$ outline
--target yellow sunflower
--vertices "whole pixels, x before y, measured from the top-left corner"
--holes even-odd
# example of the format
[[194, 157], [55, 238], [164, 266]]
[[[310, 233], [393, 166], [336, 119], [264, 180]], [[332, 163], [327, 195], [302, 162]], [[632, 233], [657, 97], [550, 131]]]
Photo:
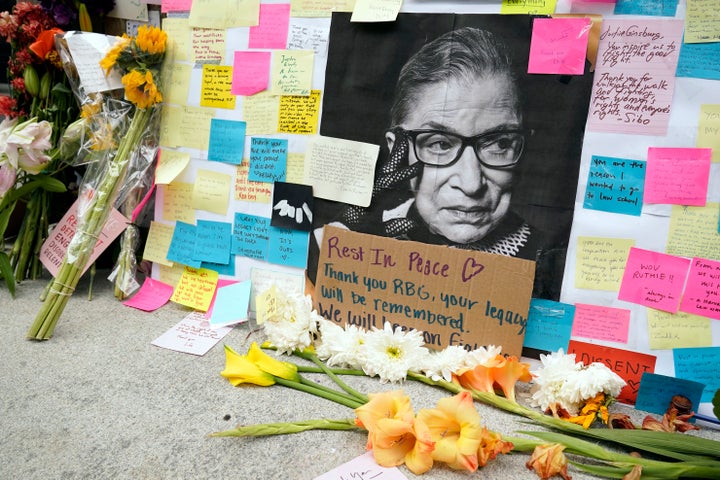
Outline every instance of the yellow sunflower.
[[125, 86], [125, 97], [139, 108], [144, 109], [157, 103], [162, 102], [162, 95], [159, 90], [151, 71], [143, 71], [133, 70], [122, 77], [122, 82]]
[[131, 38], [124, 34], [106, 54], [104, 58], [100, 61], [100, 65], [107, 75], [117, 62], [118, 57], [123, 51], [131, 42]]
[[160, 54], [165, 52], [167, 37], [166, 32], [156, 27], [143, 25], [138, 28], [138, 33], [135, 39], [135, 43], [140, 50], [149, 54]]

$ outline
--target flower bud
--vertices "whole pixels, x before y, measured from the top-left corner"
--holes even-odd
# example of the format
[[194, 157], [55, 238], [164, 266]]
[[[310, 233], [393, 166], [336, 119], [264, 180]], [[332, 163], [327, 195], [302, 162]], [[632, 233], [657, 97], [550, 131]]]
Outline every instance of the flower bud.
[[52, 77], [49, 71], [46, 71], [42, 77], [40, 83], [40, 98], [44, 100], [48, 98], [50, 92], [52, 81]]
[[92, 22], [86, 5], [84, 2], [80, 2], [78, 6], [78, 11], [79, 25], [81, 30], [85, 32], [93, 32]]
[[69, 125], [64, 131], [60, 141], [60, 158], [66, 161], [70, 160], [77, 154], [81, 147], [86, 127], [86, 119], [81, 118]]
[[25, 68], [23, 74], [23, 78], [25, 85], [26, 90], [31, 96], [36, 97], [40, 90], [40, 83], [38, 75], [36, 71], [32, 65], [28, 64]]

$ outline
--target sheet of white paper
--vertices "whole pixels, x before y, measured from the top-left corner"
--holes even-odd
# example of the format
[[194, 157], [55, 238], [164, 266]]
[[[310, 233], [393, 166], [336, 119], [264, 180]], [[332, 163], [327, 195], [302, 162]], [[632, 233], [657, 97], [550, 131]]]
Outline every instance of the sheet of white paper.
[[152, 345], [185, 353], [201, 356], [205, 354], [232, 330], [232, 327], [223, 327], [215, 329], [211, 329], [208, 321], [204, 316], [204, 312], [191, 312], [181, 321], [159, 337], [152, 341]]

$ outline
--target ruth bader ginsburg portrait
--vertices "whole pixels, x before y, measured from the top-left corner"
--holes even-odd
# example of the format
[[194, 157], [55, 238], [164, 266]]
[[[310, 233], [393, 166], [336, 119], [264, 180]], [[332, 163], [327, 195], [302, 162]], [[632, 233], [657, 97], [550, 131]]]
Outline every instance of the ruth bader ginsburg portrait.
[[[363, 208], [326, 200], [316, 199], [314, 225], [318, 232], [325, 223], [345, 227], [353, 231], [517, 257], [537, 261], [533, 297], [559, 300], [573, 214], [584, 133], [592, 84], [592, 73], [587, 60], [584, 75], [527, 74], [533, 15], [400, 14], [394, 23], [350, 23], [350, 14], [334, 13], [331, 22], [320, 135], [381, 145], [370, 207]], [[317, 267], [318, 241], [311, 240], [307, 275], [314, 282]]]

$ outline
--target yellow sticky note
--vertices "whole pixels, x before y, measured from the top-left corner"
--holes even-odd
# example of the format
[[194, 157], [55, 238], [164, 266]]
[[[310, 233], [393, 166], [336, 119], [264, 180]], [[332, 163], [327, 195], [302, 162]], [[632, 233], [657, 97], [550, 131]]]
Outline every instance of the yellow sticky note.
[[298, 95], [290, 96], [285, 95], [280, 97], [279, 114], [277, 128], [279, 133], [308, 134], [313, 134], [317, 133], [317, 129], [320, 106], [321, 90], [312, 90], [309, 96], [302, 96]]
[[271, 287], [256, 296], [255, 304], [256, 306], [256, 323], [259, 325], [263, 323], [268, 319], [277, 314], [277, 292], [276, 287], [273, 283]]
[[259, 22], [260, 0], [193, 0], [189, 15], [189, 22], [191, 26], [208, 28], [225, 29], [235, 27], [240, 27], [257, 26]]
[[190, 57], [190, 41], [191, 29], [187, 18], [175, 17], [167, 17], [162, 20], [162, 29], [168, 34], [168, 51], [172, 60], [177, 61], [187, 61]]
[[192, 195], [192, 202], [193, 208], [208, 211], [222, 215], [227, 213], [229, 201], [229, 195], [231, 183], [231, 176], [223, 173], [207, 170], [198, 169], [197, 176]]
[[220, 108], [235, 109], [236, 96], [230, 93], [232, 82], [232, 66], [227, 66], [204, 64], [203, 69], [200, 102], [200, 106]]
[[166, 62], [163, 65], [162, 80], [163, 78], [163, 98], [164, 102], [180, 105], [186, 105], [189, 91], [190, 80], [193, 67], [189, 64]]
[[356, 0], [351, 18], [351, 22], [386, 22], [395, 21], [402, 5], [402, 0]]
[[174, 229], [172, 225], [168, 225], [160, 222], [151, 221], [142, 257], [142, 259], [170, 267], [175, 263], [166, 258], [167, 252], [171, 242]]
[[281, 97], [265, 91], [251, 96], [244, 97], [243, 102], [243, 118], [246, 122], [246, 135], [273, 134], [278, 132], [279, 106]]
[[177, 146], [192, 148], [200, 150], [207, 150], [209, 145], [211, 121], [214, 116], [214, 110], [201, 107], [193, 107], [185, 106], [181, 108], [181, 114], [177, 126], [178, 130], [176, 134], [178, 138]]
[[716, 42], [720, 41], [720, 10], [718, 10], [717, 0], [686, 0], [686, 7], [685, 16], [684, 43], [701, 43]]
[[191, 61], [195, 63], [223, 63], [225, 56], [226, 32], [227, 31], [213, 28], [193, 28], [191, 31]]
[[555, 13], [556, 3], [557, 0], [534, 0], [530, 1], [522, 0], [502, 0], [500, 13], [505, 14], [551, 14]]
[[186, 168], [190, 160], [190, 154], [185, 152], [178, 151], [165, 148], [161, 148], [155, 172], [155, 184], [169, 184]]
[[270, 203], [272, 195], [272, 185], [268, 183], [251, 181], [248, 179], [249, 167], [249, 159], [243, 159], [242, 163], [237, 166], [234, 190], [235, 193], [234, 198], [237, 200], [260, 203]]
[[285, 181], [289, 183], [304, 184], [304, 161], [305, 155], [300, 153], [288, 153], [286, 163], [286, 179]]
[[352, 12], [354, 8], [355, 0], [291, 0], [291, 17], [331, 17], [332, 12]]
[[173, 265], [172, 267], [159, 264], [159, 280], [163, 282], [174, 287], [177, 286], [184, 271], [184, 265], [178, 263]]
[[718, 231], [719, 210], [720, 204], [709, 202], [703, 207], [672, 205], [670, 223], [666, 248], [666, 253], [690, 258], [697, 257], [712, 259], [720, 259], [720, 235]]
[[712, 342], [711, 319], [694, 315], [680, 311], [676, 314], [647, 308], [649, 341], [650, 348], [654, 350], [659, 349], [688, 348], [711, 346]]
[[163, 196], [162, 211], [162, 219], [168, 221], [180, 221], [191, 224], [195, 224], [195, 213], [192, 204], [192, 200], [193, 184], [181, 182], [173, 182], [167, 185], [161, 185], [157, 187], [162, 191]]
[[712, 162], [720, 162], [720, 105], [706, 104], [701, 104], [700, 117], [698, 123], [698, 131], [696, 143], [696, 147], [703, 148], [712, 148]]
[[208, 311], [218, 282], [219, 275], [217, 271], [201, 268], [197, 269], [185, 265], [183, 273], [179, 280], [171, 297], [171, 301], [181, 304], [200, 311]]
[[635, 245], [635, 240], [631, 239], [604, 238], [598, 237], [586, 237], [580, 236], [577, 241], [575, 281], [575, 287], [593, 290], [618, 291], [622, 280], [629, 251], [631, 247]]
[[271, 92], [277, 95], [299, 95], [308, 96], [311, 92], [314, 56], [314, 51], [310, 50], [278, 50], [273, 53], [271, 64]]
[[177, 135], [180, 121], [181, 112], [181, 108], [165, 104], [162, 107], [159, 142], [161, 146], [173, 148], [177, 147], [180, 140]]

